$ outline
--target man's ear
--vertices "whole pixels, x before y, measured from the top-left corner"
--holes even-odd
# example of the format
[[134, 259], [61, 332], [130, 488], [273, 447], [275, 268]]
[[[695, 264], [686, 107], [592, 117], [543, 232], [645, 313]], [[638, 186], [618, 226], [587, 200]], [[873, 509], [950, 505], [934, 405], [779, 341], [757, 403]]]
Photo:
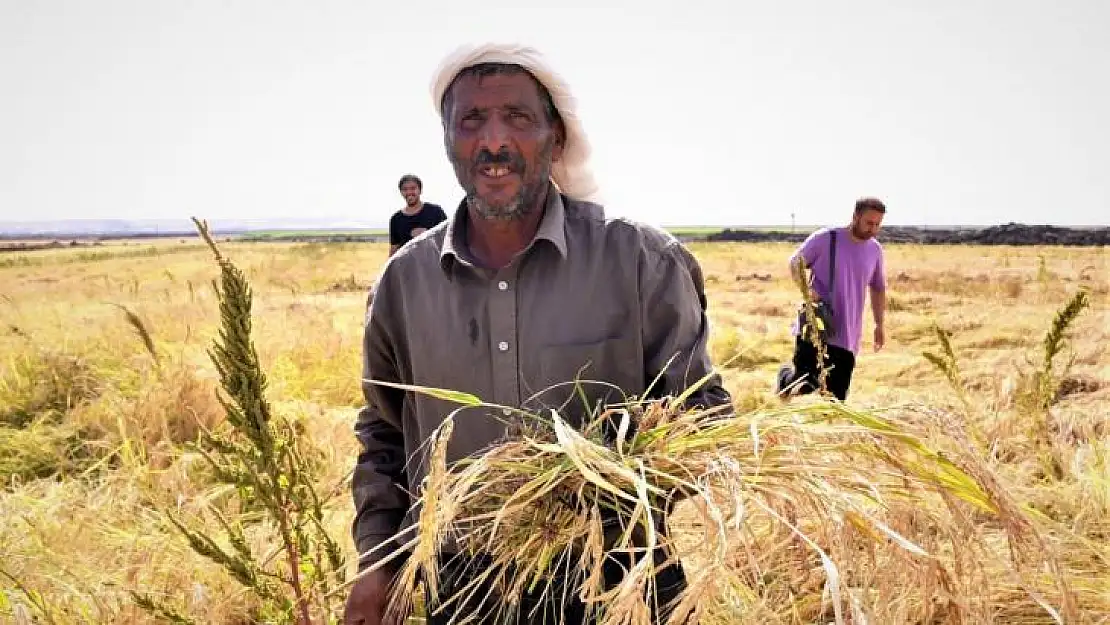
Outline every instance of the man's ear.
[[562, 157], [566, 142], [566, 131], [562, 120], [557, 120], [555, 123], [554, 132], [555, 136], [552, 154], [552, 161], [559, 161]]

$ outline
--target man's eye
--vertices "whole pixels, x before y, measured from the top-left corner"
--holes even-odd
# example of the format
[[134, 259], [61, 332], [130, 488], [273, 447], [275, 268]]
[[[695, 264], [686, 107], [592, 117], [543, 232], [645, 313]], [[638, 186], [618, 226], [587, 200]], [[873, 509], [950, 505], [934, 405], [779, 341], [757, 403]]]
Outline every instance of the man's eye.
[[507, 114], [507, 121], [514, 127], [518, 129], [527, 129], [531, 127], [534, 122], [532, 117], [526, 113], [518, 111], [512, 111]]

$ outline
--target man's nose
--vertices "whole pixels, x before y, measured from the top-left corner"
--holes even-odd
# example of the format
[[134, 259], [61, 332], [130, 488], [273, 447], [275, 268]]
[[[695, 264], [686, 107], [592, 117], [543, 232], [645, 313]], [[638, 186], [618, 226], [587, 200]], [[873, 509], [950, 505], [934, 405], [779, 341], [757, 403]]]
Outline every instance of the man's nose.
[[480, 146], [490, 151], [491, 153], [496, 154], [509, 146], [509, 129], [507, 125], [497, 117], [495, 115], [484, 124], [480, 138]]

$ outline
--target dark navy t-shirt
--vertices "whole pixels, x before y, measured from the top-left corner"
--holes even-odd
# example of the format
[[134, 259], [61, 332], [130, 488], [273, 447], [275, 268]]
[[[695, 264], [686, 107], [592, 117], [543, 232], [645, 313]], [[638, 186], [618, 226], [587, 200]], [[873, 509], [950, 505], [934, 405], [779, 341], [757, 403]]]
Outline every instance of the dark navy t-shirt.
[[402, 210], [398, 210], [391, 218], [389, 224], [390, 244], [399, 246], [403, 245], [419, 234], [424, 230], [430, 229], [447, 219], [445, 212], [439, 205], [431, 203], [424, 203], [420, 211], [413, 215], [406, 215]]

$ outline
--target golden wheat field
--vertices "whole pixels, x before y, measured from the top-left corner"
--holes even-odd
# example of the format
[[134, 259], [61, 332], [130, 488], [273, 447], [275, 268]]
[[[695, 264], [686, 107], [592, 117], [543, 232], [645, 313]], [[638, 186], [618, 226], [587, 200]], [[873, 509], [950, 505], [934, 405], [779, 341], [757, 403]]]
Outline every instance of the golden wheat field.
[[[219, 532], [211, 510], [235, 495], [213, 478], [200, 452], [188, 444], [225, 420], [218, 374], [208, 351], [217, 337], [221, 318], [214, 283], [221, 275], [210, 251], [198, 238], [165, 243], [131, 242], [0, 256], [0, 610], [2, 623], [161, 623], [131, 592], [162, 600], [195, 623], [254, 623], [269, 619], [255, 593], [192, 548], [162, 514], [166, 510]], [[1019, 248], [887, 245], [887, 348], [872, 352], [869, 317], [848, 403], [869, 409], [914, 404], [963, 415], [989, 436], [987, 460], [1014, 499], [1056, 527], [1051, 544], [1062, 549], [1078, 602], [1077, 622], [1110, 624], [1110, 510], [1110, 317], [1107, 252], [1098, 248], [1023, 247]], [[253, 291], [253, 339], [268, 380], [267, 399], [319, 452], [316, 488], [330, 497], [323, 507], [326, 527], [352, 560], [348, 529], [352, 513], [347, 485], [357, 450], [351, 427], [360, 402], [360, 349], [367, 290], [387, 255], [386, 244], [220, 242], [220, 250], [244, 271]], [[749, 410], [778, 403], [771, 390], [776, 370], [791, 354], [790, 322], [799, 296], [786, 268], [790, 244], [691, 244], [702, 264], [710, 302], [712, 352], [740, 409]], [[1042, 342], [1058, 312], [1081, 287], [1090, 290], [1090, 306], [1077, 317], [1054, 364], [1055, 379], [1046, 416], [1035, 415], [1026, 397], [1031, 373], [1043, 364]], [[942, 354], [934, 324], [949, 332], [958, 367], [956, 385], [923, 354]], [[246, 548], [273, 558], [272, 533], [244, 533]], [[1028, 439], [1043, 421], [1047, 446], [1034, 447]], [[335, 595], [330, 622], [338, 622], [343, 596]]]

